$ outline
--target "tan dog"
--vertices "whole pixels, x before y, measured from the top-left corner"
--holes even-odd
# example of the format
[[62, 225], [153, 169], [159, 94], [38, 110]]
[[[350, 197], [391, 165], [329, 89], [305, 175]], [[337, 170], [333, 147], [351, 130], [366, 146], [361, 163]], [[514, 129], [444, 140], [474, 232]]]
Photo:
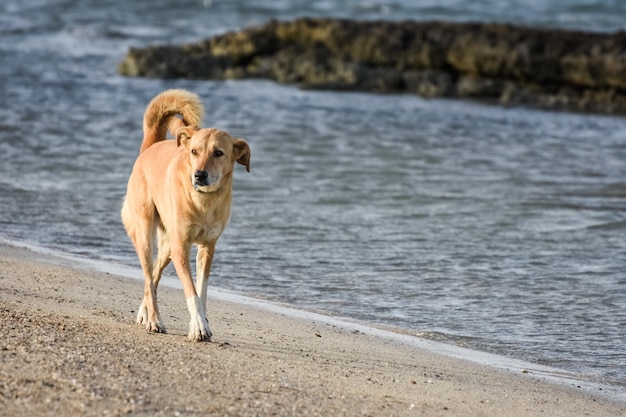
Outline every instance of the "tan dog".
[[[250, 148], [244, 139], [235, 139], [225, 132], [215, 129], [198, 129], [204, 110], [198, 95], [182, 90], [167, 90], [154, 98], [145, 110], [143, 126], [144, 134], [141, 149], [130, 176], [121, 215], [124, 226], [135, 247], [142, 268], [145, 281], [144, 297], [137, 315], [137, 322], [153, 332], [165, 332], [157, 306], [157, 287], [164, 269], [172, 259], [182, 284], [191, 318], [188, 338], [195, 341], [210, 340], [212, 334], [206, 316], [206, 297], [208, 280], [216, 242], [227, 225], [230, 215], [232, 196], [232, 176], [235, 162], [243, 164], [249, 172]], [[192, 243], [198, 246], [196, 280], [199, 293], [193, 283], [189, 260]], [[154, 237], [158, 239], [158, 254], [153, 262]], [[165, 140], [168, 128], [177, 140]]]

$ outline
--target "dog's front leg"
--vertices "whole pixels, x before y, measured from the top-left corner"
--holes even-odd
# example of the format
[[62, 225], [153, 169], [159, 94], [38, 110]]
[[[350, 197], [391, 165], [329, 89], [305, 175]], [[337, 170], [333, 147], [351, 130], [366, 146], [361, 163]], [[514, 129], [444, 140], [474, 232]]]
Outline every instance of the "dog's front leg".
[[200, 297], [197, 294], [193, 282], [189, 262], [189, 255], [190, 249], [189, 244], [183, 247], [172, 245], [171, 252], [171, 257], [180, 280], [183, 286], [183, 289], [191, 319], [190, 321], [188, 339], [195, 341], [209, 341], [212, 335]]
[[203, 310], [206, 312], [207, 294], [207, 290], [209, 278], [215, 247], [215, 242], [205, 246], [199, 246], [196, 261], [196, 281]]
[[147, 278], [146, 277], [144, 288], [144, 297], [139, 309], [137, 316], [137, 324], [144, 325], [149, 332], [166, 333], [166, 330], [161, 321], [157, 302], [156, 287], [153, 281]]

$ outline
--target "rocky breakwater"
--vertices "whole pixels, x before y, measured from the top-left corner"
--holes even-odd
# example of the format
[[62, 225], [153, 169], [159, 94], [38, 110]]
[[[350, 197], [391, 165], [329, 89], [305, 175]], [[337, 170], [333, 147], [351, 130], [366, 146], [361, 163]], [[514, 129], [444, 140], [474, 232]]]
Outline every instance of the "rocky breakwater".
[[261, 78], [300, 85], [305, 88], [394, 93], [413, 93], [427, 98], [446, 97], [484, 100], [505, 105], [520, 105], [562, 110], [618, 114], [626, 114], [626, 31], [609, 34], [531, 28], [502, 24], [366, 21], [304, 18], [290, 22], [271, 21], [264, 25], [218, 36], [192, 44], [151, 46], [141, 49], [131, 48], [118, 69], [123, 75], [163, 78], [224, 79]]

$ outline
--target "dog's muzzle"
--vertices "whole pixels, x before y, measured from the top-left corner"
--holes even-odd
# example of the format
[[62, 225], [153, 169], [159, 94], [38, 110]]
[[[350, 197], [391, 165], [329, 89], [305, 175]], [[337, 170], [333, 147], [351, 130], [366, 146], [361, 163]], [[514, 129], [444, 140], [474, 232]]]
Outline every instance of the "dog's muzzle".
[[201, 171], [199, 170], [194, 173], [194, 187], [206, 186], [209, 185], [208, 180], [208, 173], [205, 171]]

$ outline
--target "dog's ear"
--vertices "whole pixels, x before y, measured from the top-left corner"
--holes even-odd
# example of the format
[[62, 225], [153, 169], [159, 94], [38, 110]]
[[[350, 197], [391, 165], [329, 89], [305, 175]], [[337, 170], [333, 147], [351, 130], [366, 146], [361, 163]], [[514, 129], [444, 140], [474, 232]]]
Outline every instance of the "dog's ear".
[[180, 146], [182, 144], [186, 144], [188, 140], [192, 137], [194, 132], [199, 129], [195, 126], [186, 126], [182, 127], [179, 127], [176, 133], [177, 146]]
[[245, 140], [241, 139], [234, 139], [233, 150], [234, 158], [236, 162], [246, 167], [247, 172], [250, 172], [250, 149], [248, 144]]

